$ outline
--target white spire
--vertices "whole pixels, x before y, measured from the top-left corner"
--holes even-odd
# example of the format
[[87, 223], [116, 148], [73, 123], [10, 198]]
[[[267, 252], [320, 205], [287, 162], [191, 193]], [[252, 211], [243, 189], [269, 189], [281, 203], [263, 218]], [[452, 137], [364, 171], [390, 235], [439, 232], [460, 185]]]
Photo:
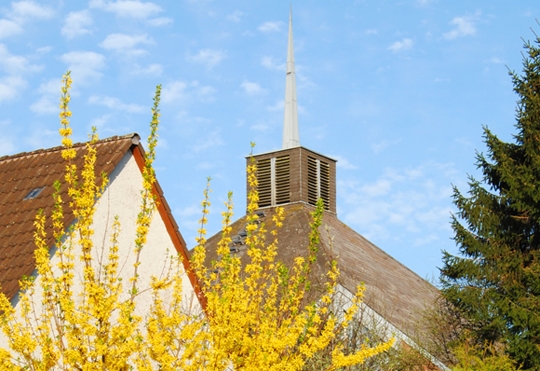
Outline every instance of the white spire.
[[284, 114], [283, 137], [282, 148], [285, 149], [300, 146], [298, 124], [298, 113], [296, 91], [296, 84], [294, 62], [293, 34], [292, 27], [292, 6], [291, 6], [289, 22], [288, 43], [286, 77], [285, 106]]

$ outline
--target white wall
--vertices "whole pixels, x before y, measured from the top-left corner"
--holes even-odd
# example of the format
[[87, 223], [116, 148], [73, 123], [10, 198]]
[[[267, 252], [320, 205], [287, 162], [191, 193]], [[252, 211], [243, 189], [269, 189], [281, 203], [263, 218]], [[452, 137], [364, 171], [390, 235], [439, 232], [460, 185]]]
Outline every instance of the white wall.
[[[142, 175], [132, 154], [128, 152], [110, 175], [110, 183], [105, 192], [96, 204], [96, 210], [94, 218], [94, 246], [93, 255], [96, 261], [108, 256], [108, 250], [111, 245], [110, 240], [114, 218], [117, 214], [122, 227], [119, 238], [120, 274], [126, 286], [125, 291], [130, 289], [129, 279], [133, 274], [133, 265], [135, 261], [134, 244], [136, 228], [136, 221], [140, 206], [142, 185]], [[139, 286], [141, 290], [149, 287], [150, 277], [155, 276], [160, 277], [164, 272], [167, 258], [177, 254], [174, 244], [158, 211], [156, 209], [150, 228], [146, 245], [142, 250], [140, 258], [141, 264], [139, 268]], [[187, 275], [183, 273], [182, 278], [186, 309], [194, 313], [200, 313], [201, 309]], [[143, 315], [147, 312], [151, 302], [151, 293], [149, 289], [137, 296], [137, 314]], [[75, 281], [81, 283], [82, 271], [82, 263], [77, 255]], [[36, 303], [40, 303], [41, 291], [39, 284], [39, 277], [36, 277]], [[7, 348], [8, 341], [0, 330], [0, 347]], [[58, 255], [54, 254], [51, 259], [54, 266], [58, 261]], [[18, 303], [16, 298], [13, 302], [17, 307]], [[76, 254], [80, 253], [76, 247]]]
[[[120, 266], [122, 270], [122, 276], [127, 280], [132, 274], [135, 261], [134, 244], [136, 228], [136, 221], [140, 206], [142, 185], [142, 175], [133, 156], [128, 152], [117, 166], [110, 176], [111, 183], [97, 204], [94, 223], [96, 238], [96, 253], [105, 246], [106, 250], [110, 245], [111, 226], [115, 215], [118, 215], [121, 225], [120, 242], [121, 252]], [[140, 288], [149, 288], [150, 277], [163, 275], [167, 258], [177, 254], [176, 250], [162, 218], [156, 209], [148, 235], [147, 244], [141, 252], [139, 272]], [[183, 292], [186, 297], [186, 301], [195, 304], [193, 310], [200, 311], [200, 307], [190, 282], [186, 274], [183, 274]], [[141, 295], [138, 308], [146, 308], [151, 300], [150, 295]]]
[[[396, 340], [393, 346], [400, 346], [400, 341], [415, 349], [428, 359], [441, 370], [446, 371], [451, 371], [444, 364], [430, 354], [413, 340], [388, 321], [382, 316], [371, 308], [367, 303], [361, 301], [357, 314], [361, 319], [362, 324], [368, 329], [373, 330], [382, 337], [382, 341], [387, 341], [393, 336]], [[342, 309], [342, 311], [335, 311], [341, 314], [351, 306], [354, 295], [346, 288], [340, 284], [337, 284], [335, 299], [333, 304]]]

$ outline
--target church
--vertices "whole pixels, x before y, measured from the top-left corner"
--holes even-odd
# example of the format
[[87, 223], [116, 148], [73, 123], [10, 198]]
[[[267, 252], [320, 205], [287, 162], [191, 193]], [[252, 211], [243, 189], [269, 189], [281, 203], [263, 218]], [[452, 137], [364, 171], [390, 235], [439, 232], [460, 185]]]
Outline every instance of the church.
[[[289, 22], [284, 120], [282, 146], [280, 150], [252, 155], [257, 165], [257, 174], [259, 201], [257, 213], [262, 222], [271, 221], [277, 206], [284, 208], [285, 220], [283, 226], [276, 234], [279, 242], [277, 260], [285, 263], [293, 261], [296, 256], [307, 256], [311, 216], [319, 197], [324, 203], [324, 216], [320, 230], [321, 244], [312, 279], [315, 287], [322, 284], [331, 261], [336, 261], [340, 271], [339, 292], [345, 299], [353, 297], [358, 284], [363, 283], [366, 289], [361, 311], [364, 319], [379, 326], [385, 337], [395, 336], [399, 343], [418, 350], [438, 369], [447, 370], [444, 364], [419, 346], [414, 340], [418, 334], [418, 326], [424, 310], [434, 303], [439, 295], [438, 289], [339, 220], [336, 205], [336, 160], [300, 145], [292, 25], [292, 15]], [[245, 241], [247, 220], [245, 215], [232, 224], [230, 251], [245, 262], [247, 258]], [[208, 239], [207, 251], [211, 259], [216, 259], [215, 249], [220, 237], [219, 233]], [[251, 155], [246, 161], [251, 161]]]

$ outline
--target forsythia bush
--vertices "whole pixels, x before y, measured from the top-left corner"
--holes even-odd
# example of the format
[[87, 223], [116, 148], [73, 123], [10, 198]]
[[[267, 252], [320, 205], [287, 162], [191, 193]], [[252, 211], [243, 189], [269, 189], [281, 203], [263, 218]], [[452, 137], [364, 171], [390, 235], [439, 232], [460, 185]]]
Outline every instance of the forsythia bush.
[[[156, 90], [143, 179], [143, 189], [135, 239], [135, 261], [129, 281], [119, 277], [119, 219], [114, 220], [108, 257], [100, 262], [93, 257], [93, 218], [96, 202], [108, 184], [104, 174], [102, 184], [96, 184], [95, 170], [97, 137], [95, 129], [87, 146], [82, 169], [78, 169], [73, 161], [77, 152], [72, 148], [69, 107], [71, 78], [68, 71], [63, 80], [60, 120], [63, 149], [62, 156], [66, 163], [64, 181], [69, 187], [68, 202], [60, 197], [60, 182], [56, 182], [55, 205], [51, 217], [56, 247], [55, 264], [51, 261], [45, 225], [47, 216], [42, 213], [36, 216], [35, 229], [37, 280], [23, 279], [18, 307], [14, 309], [7, 298], [0, 293], [0, 325], [9, 342], [9, 349], [0, 349], [0, 370], [40, 370], [164, 370], [300, 370], [307, 360], [333, 340], [336, 332], [348, 326], [358, 308], [363, 290], [359, 288], [350, 308], [340, 318], [329, 313], [339, 274], [336, 264], [329, 267], [326, 292], [317, 303], [306, 303], [311, 266], [316, 259], [323, 208], [320, 202], [313, 215], [308, 259], [298, 258], [290, 268], [276, 260], [278, 240], [265, 241], [266, 225], [257, 222], [256, 168], [253, 161], [248, 168], [249, 180], [252, 190], [249, 195], [247, 238], [249, 261], [245, 266], [229, 251], [232, 211], [231, 194], [223, 218], [222, 236], [217, 251], [220, 258], [212, 267], [205, 266], [205, 226], [209, 209], [208, 188], [205, 193], [198, 246], [194, 250], [191, 266], [198, 279], [205, 298], [203, 314], [189, 313], [184, 310], [181, 277], [183, 273], [179, 259], [171, 259], [168, 274], [161, 278], [151, 277], [151, 287], [141, 289], [139, 281], [140, 253], [145, 244], [156, 203], [153, 193], [155, 174], [152, 166], [155, 156], [159, 115], [160, 85]], [[330, 370], [363, 363], [367, 358], [390, 349], [392, 340], [371, 348], [363, 345], [355, 354], [345, 354], [339, 345], [333, 350]], [[136, 311], [139, 293], [150, 290], [153, 301], [147, 314], [139, 315]], [[73, 225], [66, 227], [63, 222], [65, 204], [69, 205], [76, 218]], [[271, 228], [280, 228], [283, 222], [283, 211], [278, 209]]]
[[480, 347], [480, 346], [471, 345], [466, 339], [462, 344], [455, 348], [456, 357], [458, 362], [456, 366], [452, 368], [452, 371], [466, 371], [470, 370], [479, 371], [517, 371], [522, 369], [517, 362], [508, 356], [505, 352], [504, 346], [501, 344], [495, 345], [487, 343]]

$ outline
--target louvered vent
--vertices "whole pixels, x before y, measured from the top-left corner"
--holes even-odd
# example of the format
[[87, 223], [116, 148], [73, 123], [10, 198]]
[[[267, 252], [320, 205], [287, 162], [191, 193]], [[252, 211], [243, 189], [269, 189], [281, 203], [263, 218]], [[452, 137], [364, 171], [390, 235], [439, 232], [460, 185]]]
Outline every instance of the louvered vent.
[[275, 158], [260, 160], [257, 163], [257, 173], [259, 200], [259, 207], [273, 206], [290, 202], [290, 155]]
[[290, 155], [285, 155], [287, 156], [282, 156], [275, 159], [275, 204], [277, 205], [286, 203], [290, 202]]
[[330, 167], [328, 163], [322, 161], [318, 161], [319, 165], [319, 183], [320, 193], [319, 197], [323, 199], [325, 209], [329, 211], [330, 189], [330, 174], [329, 176], [330, 171], [329, 169]]
[[318, 198], [322, 198], [324, 203], [324, 208], [329, 211], [330, 191], [330, 168], [329, 164], [318, 159], [308, 156], [308, 203], [315, 206]]
[[317, 160], [314, 158], [308, 156], [308, 203], [312, 205], [316, 205], [316, 202], [318, 198], [318, 187]]
[[267, 159], [263, 160], [257, 161], [257, 177], [258, 185], [259, 203], [259, 207], [271, 206], [272, 200], [272, 172], [271, 159]]

